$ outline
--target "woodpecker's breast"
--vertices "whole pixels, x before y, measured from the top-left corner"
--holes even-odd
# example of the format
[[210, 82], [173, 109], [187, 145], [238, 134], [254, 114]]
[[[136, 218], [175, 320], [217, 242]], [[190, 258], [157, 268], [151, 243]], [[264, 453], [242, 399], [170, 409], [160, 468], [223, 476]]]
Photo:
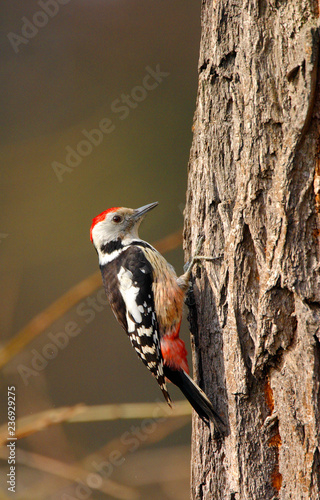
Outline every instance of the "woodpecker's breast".
[[184, 293], [178, 285], [176, 273], [172, 267], [161, 254], [151, 247], [146, 247], [142, 249], [148, 261], [150, 262], [153, 274], [153, 282], [152, 286], [156, 313], [161, 337], [178, 329], [181, 322], [184, 299]]

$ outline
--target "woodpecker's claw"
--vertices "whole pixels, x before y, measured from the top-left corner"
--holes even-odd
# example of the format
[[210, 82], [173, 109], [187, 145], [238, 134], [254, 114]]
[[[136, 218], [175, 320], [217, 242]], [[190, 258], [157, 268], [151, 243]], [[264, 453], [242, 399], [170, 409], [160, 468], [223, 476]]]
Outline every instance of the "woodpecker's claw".
[[190, 262], [189, 262], [184, 266], [184, 270], [186, 275], [190, 275], [193, 267], [196, 262], [199, 261], [204, 260], [211, 261], [216, 260], [216, 257], [210, 256], [200, 255], [199, 252], [204, 241], [204, 236], [200, 236], [197, 242], [196, 251]]

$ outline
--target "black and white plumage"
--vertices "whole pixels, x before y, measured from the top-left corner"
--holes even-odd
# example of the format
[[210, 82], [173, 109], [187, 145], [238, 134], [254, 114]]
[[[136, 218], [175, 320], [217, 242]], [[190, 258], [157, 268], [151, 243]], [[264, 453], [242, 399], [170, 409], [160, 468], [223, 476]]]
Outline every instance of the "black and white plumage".
[[172, 267], [157, 250], [138, 237], [138, 228], [146, 213], [158, 204], [153, 203], [135, 210], [122, 207], [108, 209], [93, 219], [90, 234], [99, 257], [99, 261], [104, 287], [112, 309], [119, 323], [127, 333], [134, 348], [139, 357], [155, 377], [169, 405], [171, 401], [166, 384], [166, 378], [178, 386], [202, 419], [207, 422], [214, 422], [216, 430], [225, 432], [225, 425], [206, 395], [190, 377], [185, 346], [179, 335], [185, 293], [188, 289], [192, 263], [184, 275], [178, 277]]
[[112, 309], [117, 319], [129, 336], [132, 345], [143, 362], [155, 377], [166, 399], [170, 405], [171, 400], [166, 387], [163, 369], [163, 361], [160, 346], [159, 329], [154, 307], [154, 299], [152, 287], [152, 268], [139, 246], [128, 244], [114, 260], [100, 267], [104, 286]]

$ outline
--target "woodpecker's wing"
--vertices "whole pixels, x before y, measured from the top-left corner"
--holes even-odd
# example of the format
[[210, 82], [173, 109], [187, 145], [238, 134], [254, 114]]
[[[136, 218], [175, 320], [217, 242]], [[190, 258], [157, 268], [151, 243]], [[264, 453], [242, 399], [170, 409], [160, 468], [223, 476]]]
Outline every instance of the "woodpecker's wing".
[[[112, 299], [110, 302], [113, 310], [118, 320], [128, 333], [131, 342], [139, 357], [155, 377], [163, 393], [166, 400], [170, 404], [171, 400], [166, 387], [165, 379], [163, 369], [163, 360], [161, 352], [160, 344], [158, 323], [155, 311], [153, 289], [152, 291], [153, 276], [152, 269], [142, 250], [136, 245], [127, 247], [116, 259], [117, 263], [116, 269], [117, 285], [111, 291], [110, 282], [108, 284], [109, 294], [111, 292]], [[105, 284], [108, 281], [107, 276], [103, 276]]]

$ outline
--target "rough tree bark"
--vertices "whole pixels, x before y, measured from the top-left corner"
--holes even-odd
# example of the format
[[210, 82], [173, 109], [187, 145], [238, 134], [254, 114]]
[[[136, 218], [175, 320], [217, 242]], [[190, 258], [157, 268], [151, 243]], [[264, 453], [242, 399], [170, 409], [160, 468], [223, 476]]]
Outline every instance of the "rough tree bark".
[[318, 6], [316, 0], [203, 0], [198, 94], [194, 125], [194, 135], [190, 158], [185, 225], [185, 246], [187, 259], [195, 248], [198, 235], [204, 234], [205, 240], [202, 253], [216, 256], [215, 262], [205, 262], [194, 272], [193, 303], [190, 307], [190, 320], [193, 343], [194, 369], [202, 386], [228, 423], [228, 435], [216, 441], [205, 425], [194, 415], [193, 423], [192, 464], [192, 499], [235, 499], [320, 499], [320, 280], [319, 276], [320, 238], [320, 85], [318, 75]]

